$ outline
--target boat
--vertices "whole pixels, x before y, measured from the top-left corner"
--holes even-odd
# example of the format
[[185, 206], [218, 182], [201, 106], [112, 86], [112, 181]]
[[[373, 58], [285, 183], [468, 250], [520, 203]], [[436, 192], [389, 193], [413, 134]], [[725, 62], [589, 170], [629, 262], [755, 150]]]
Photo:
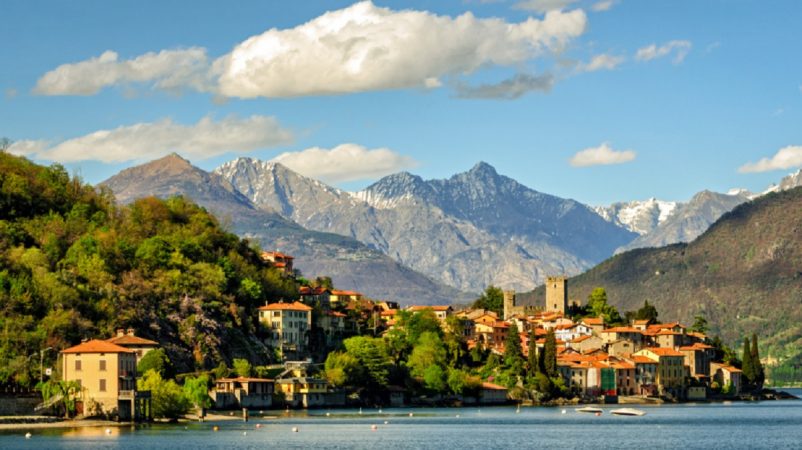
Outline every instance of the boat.
[[600, 414], [604, 411], [600, 408], [589, 406], [584, 407], [575, 409], [576, 412], [585, 413], [591, 413]]
[[622, 408], [620, 409], [616, 409], [609, 412], [614, 415], [633, 416], [643, 416], [647, 413], [644, 411], [632, 408]]

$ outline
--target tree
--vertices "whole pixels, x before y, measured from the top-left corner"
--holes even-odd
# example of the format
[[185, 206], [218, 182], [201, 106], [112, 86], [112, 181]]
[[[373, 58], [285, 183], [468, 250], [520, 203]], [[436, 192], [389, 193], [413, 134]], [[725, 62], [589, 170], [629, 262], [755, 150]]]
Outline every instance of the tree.
[[375, 338], [364, 336], [356, 336], [343, 341], [346, 352], [356, 358], [359, 363], [366, 370], [366, 387], [373, 389], [383, 386], [387, 384], [389, 374], [390, 360], [384, 341], [380, 338]]
[[642, 307], [636, 311], [635, 318], [638, 320], [648, 320], [650, 325], [658, 322], [658, 312], [656, 308], [645, 299], [643, 307]]
[[252, 372], [252, 365], [248, 360], [239, 358], [235, 358], [233, 361], [233, 368], [236, 374], [240, 377], [250, 377]]
[[184, 395], [192, 405], [199, 410], [199, 417], [205, 417], [205, 409], [211, 407], [212, 401], [208, 393], [209, 387], [209, 378], [205, 374], [198, 377], [187, 377], [184, 382], [183, 389]]
[[330, 352], [325, 362], [325, 375], [327, 380], [335, 387], [354, 386], [358, 386], [366, 381], [365, 376], [365, 371], [355, 356], [345, 352]]
[[36, 388], [41, 392], [44, 404], [49, 405], [59, 410], [63, 409], [65, 418], [68, 418], [76, 413], [76, 400], [81, 391], [81, 386], [79, 382], [74, 380], [68, 381], [51, 379], [37, 384]]
[[485, 290], [481, 297], [474, 301], [472, 305], [473, 308], [490, 310], [500, 315], [503, 315], [503, 301], [504, 297], [503, 292], [500, 288], [490, 285]]
[[424, 370], [423, 377], [424, 386], [431, 391], [439, 393], [445, 392], [448, 387], [447, 378], [447, 371], [442, 365], [431, 365]]
[[607, 294], [605, 289], [601, 287], [596, 287], [588, 297], [588, 310], [593, 317], [603, 317], [606, 324], [618, 323], [622, 321], [619, 313], [616, 308], [608, 304]]
[[516, 323], [513, 321], [508, 329], [504, 350], [504, 364], [511, 374], [516, 377], [524, 374], [524, 361], [521, 347], [520, 336]]
[[445, 367], [447, 354], [442, 341], [436, 333], [430, 332], [426, 332], [421, 335], [408, 360], [407, 365], [410, 369], [411, 376], [425, 378], [425, 374], [428, 369], [433, 366], [439, 366], [441, 369]]
[[153, 417], [160, 418], [176, 419], [188, 412], [190, 407], [190, 402], [184, 394], [183, 390], [172, 380], [164, 380], [156, 370], [151, 369], [146, 372], [143, 377], [137, 380], [137, 387], [139, 391], [151, 391]]
[[690, 331], [699, 333], [706, 334], [708, 330], [708, 321], [704, 316], [700, 315], [696, 315], [694, 318], [694, 322], [690, 329]]
[[549, 330], [546, 335], [544, 347], [543, 370], [548, 377], [554, 377], [558, 376], [556, 358], [556, 337], [553, 330]]
[[752, 365], [752, 369], [754, 376], [753, 384], [761, 388], [765, 379], [765, 374], [764, 369], [761, 362], [758, 347], [758, 340], [757, 335], [753, 333], [752, 337], [750, 353], [750, 361]]
[[333, 283], [331, 277], [327, 276], [318, 276], [312, 284], [312, 287], [319, 287], [330, 290], [333, 289]]
[[446, 317], [446, 330], [443, 339], [447, 350], [449, 363], [451, 367], [458, 367], [464, 360], [467, 353], [467, 345], [463, 333], [468, 319], [454, 315]]
[[741, 368], [743, 375], [747, 380], [750, 384], [754, 381], [755, 377], [751, 351], [750, 342], [747, 336], [744, 340], [742, 358], [742, 366]]
[[165, 350], [161, 348], [157, 348], [149, 351], [143, 356], [137, 365], [137, 372], [140, 377], [150, 370], [155, 370], [161, 376], [164, 378], [171, 378], [174, 374], [174, 369], [170, 360], [167, 356]]
[[219, 379], [228, 377], [230, 373], [229, 369], [225, 363], [221, 361], [216, 368], [212, 370], [212, 374], [214, 375], [215, 379]]
[[528, 354], [527, 358], [528, 374], [530, 377], [534, 377], [540, 372], [540, 368], [538, 360], [536, 341], [536, 336], [534, 330], [531, 330], [528, 336]]

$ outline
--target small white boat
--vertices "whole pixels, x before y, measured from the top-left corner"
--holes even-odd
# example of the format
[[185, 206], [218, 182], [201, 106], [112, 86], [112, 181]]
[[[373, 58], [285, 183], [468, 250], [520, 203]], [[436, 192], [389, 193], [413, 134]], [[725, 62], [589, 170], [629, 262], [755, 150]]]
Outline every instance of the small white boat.
[[632, 408], [622, 408], [620, 409], [616, 409], [609, 412], [614, 415], [631, 416], [643, 416], [647, 413], [644, 411]]
[[600, 414], [604, 411], [600, 408], [589, 406], [584, 407], [575, 409], [576, 412], [585, 413], [591, 413]]

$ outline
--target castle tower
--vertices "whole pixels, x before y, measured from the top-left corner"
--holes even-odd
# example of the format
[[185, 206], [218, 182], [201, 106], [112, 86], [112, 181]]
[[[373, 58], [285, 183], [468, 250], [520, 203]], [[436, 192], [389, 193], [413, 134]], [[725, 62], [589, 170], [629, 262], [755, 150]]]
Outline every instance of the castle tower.
[[503, 320], [507, 320], [514, 314], [515, 302], [515, 290], [507, 290], [503, 292]]
[[567, 277], [563, 276], [548, 276], [546, 282], [546, 298], [545, 311], [559, 311], [565, 314], [568, 306], [568, 294]]

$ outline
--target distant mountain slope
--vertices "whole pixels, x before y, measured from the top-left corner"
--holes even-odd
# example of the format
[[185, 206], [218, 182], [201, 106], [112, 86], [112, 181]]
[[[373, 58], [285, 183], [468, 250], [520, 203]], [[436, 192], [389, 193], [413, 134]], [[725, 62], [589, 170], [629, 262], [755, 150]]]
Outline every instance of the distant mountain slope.
[[468, 300], [471, 296], [436, 282], [429, 278], [405, 267], [383, 254], [351, 238], [335, 234], [310, 231], [291, 221], [269, 208], [256, 208], [249, 200], [221, 176], [203, 171], [174, 154], [152, 162], [124, 170], [102, 183], [114, 192], [119, 202], [126, 203], [143, 196], [169, 197], [180, 194], [187, 196], [213, 212], [237, 234], [259, 242], [265, 249], [279, 249], [296, 256], [296, 266], [307, 276], [330, 275], [339, 288], [358, 290], [373, 298], [398, 300], [403, 303], [449, 303]]
[[532, 288], [549, 273], [577, 273], [609, 255], [616, 247], [630, 241], [635, 235], [600, 218], [584, 205], [533, 191], [506, 177], [501, 176], [489, 165], [482, 162], [469, 171], [446, 180], [425, 181], [406, 172], [385, 177], [363, 191], [352, 195], [295, 173], [279, 164], [240, 158], [215, 169], [215, 173], [222, 176], [259, 206], [272, 209], [308, 228], [351, 236], [412, 268], [459, 289], [476, 292], [491, 284], [520, 289]]
[[[611, 302], [622, 311], [637, 309], [647, 299], [656, 305], [663, 320], [680, 320], [689, 324], [697, 313], [706, 316], [714, 331], [730, 342], [735, 342], [747, 334], [756, 333], [772, 350], [774, 356], [800, 351], [802, 347], [802, 187], [769, 194], [739, 206], [724, 215], [703, 234], [690, 244], [676, 244], [660, 248], [632, 250], [615, 256], [584, 273], [569, 280], [570, 298], [585, 302], [592, 289], [599, 286], [606, 287]], [[528, 300], [542, 298], [541, 289], [527, 295]]]

